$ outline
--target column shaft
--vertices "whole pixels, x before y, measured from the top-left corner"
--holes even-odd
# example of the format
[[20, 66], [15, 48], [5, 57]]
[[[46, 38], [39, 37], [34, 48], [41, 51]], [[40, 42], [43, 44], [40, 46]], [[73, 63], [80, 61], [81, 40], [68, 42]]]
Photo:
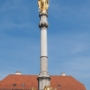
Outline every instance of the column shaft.
[[42, 29], [41, 27], [41, 58], [43, 56], [47, 56], [47, 30], [44, 26]]
[[38, 79], [38, 84], [39, 88], [37, 89], [42, 90], [44, 90], [45, 85], [46, 86], [50, 86], [50, 79], [51, 79], [49, 74], [48, 73], [48, 60], [47, 47], [47, 27], [48, 29], [47, 15], [46, 14], [42, 14], [41, 16], [40, 14], [40, 21], [39, 28], [40, 26], [40, 31], [41, 35], [40, 33], [41, 37], [41, 41], [40, 46], [41, 44], [40, 50], [41, 48], [40, 53], [40, 73]]

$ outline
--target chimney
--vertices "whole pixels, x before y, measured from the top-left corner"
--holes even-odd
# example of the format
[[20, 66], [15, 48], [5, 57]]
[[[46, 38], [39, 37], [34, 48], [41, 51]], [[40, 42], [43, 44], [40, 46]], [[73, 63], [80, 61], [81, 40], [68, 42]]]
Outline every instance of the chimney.
[[16, 74], [17, 75], [21, 75], [21, 72], [20, 71], [16, 71], [15, 75]]
[[62, 74], [61, 72], [61, 76], [65, 76], [67, 75], [63, 72]]

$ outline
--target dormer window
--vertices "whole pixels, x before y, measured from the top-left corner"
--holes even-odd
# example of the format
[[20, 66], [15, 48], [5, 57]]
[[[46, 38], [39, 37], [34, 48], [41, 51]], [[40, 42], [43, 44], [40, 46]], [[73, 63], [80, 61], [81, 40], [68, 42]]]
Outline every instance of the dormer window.
[[58, 84], [58, 88], [59, 87], [62, 85]]
[[25, 85], [26, 84], [22, 84], [23, 88]]
[[16, 86], [16, 84], [13, 84], [13, 86]]

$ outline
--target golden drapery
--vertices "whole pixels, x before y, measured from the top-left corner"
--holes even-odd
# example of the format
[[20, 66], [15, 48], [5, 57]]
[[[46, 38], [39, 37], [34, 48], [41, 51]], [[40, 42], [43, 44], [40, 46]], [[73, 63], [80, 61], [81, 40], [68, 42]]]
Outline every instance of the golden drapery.
[[38, 5], [40, 13], [47, 13], [49, 5], [49, 0], [38, 0]]

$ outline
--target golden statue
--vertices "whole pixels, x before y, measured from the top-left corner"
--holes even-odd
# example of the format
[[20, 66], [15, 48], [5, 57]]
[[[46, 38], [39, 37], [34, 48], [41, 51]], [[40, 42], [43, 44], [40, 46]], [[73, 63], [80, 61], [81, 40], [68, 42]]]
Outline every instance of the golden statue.
[[47, 90], [47, 87], [45, 85], [44, 90]]
[[44, 90], [52, 90], [52, 87], [48, 86], [46, 86], [45, 85]]
[[32, 87], [31, 90], [36, 90], [36, 88]]
[[38, 0], [38, 5], [40, 13], [47, 13], [47, 12], [49, 5], [49, 0]]

